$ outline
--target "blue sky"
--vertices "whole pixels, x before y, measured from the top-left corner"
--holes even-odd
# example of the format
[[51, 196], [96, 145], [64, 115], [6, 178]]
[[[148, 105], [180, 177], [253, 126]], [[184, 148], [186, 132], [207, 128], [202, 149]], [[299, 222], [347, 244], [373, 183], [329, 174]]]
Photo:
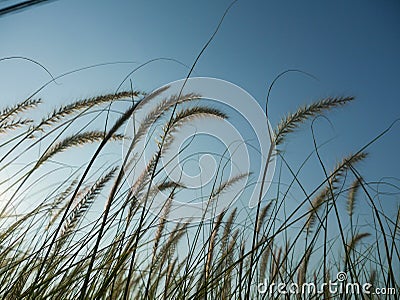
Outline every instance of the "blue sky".
[[[285, 113], [295, 110], [298, 106], [326, 96], [355, 95], [358, 101], [329, 115], [333, 128], [323, 119], [318, 120], [317, 136], [321, 142], [334, 138], [324, 153], [327, 165], [331, 166], [344, 155], [356, 151], [400, 117], [399, 93], [400, 47], [400, 3], [396, 1], [243, 1], [236, 2], [226, 17], [219, 32], [196, 66], [194, 75], [220, 78], [241, 86], [264, 106], [267, 87], [279, 73], [288, 69], [300, 69], [314, 75], [318, 81], [299, 74], [289, 74], [277, 83], [271, 94], [270, 109], [271, 124], [276, 124]], [[0, 18], [0, 57], [23, 56], [37, 60], [56, 75], [82, 67], [105, 62], [144, 62], [157, 57], [174, 58], [190, 66], [214, 30], [230, 1], [96, 1], [60, 0]], [[56, 105], [82, 97], [114, 91], [124, 77], [137, 65], [125, 63], [100, 67], [71, 75], [60, 80], [60, 85], [51, 85], [40, 94], [47, 104], [40, 109], [47, 112]], [[0, 104], [5, 105], [21, 101], [50, 78], [47, 73], [33, 64], [20, 60], [0, 61]], [[396, 124], [387, 135], [369, 149], [371, 155], [361, 167], [369, 180], [376, 181], [383, 177], [397, 177], [400, 165], [398, 156], [400, 124]], [[137, 72], [132, 78], [135, 87], [148, 91], [167, 83], [185, 77], [189, 70], [174, 62], [158, 61]], [[293, 164], [298, 165], [312, 147], [309, 124], [305, 124], [300, 133], [291, 137], [286, 150]], [[321, 173], [317, 165], [309, 169], [310, 174]], [[398, 198], [391, 198], [392, 204], [398, 202]]]

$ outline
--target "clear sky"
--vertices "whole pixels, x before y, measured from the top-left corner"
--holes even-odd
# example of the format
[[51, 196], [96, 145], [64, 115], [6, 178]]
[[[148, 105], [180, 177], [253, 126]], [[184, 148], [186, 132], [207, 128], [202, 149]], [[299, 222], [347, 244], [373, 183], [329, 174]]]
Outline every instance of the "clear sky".
[[[324, 120], [318, 120], [320, 131], [317, 135], [321, 142], [334, 137], [334, 142], [329, 144], [326, 159], [328, 166], [350, 152], [356, 151], [400, 117], [399, 86], [400, 54], [400, 2], [395, 0], [379, 1], [243, 1], [237, 2], [228, 13], [219, 32], [196, 66], [194, 75], [216, 77], [235, 83], [250, 92], [263, 106], [268, 86], [279, 73], [288, 69], [300, 69], [314, 75], [318, 81], [299, 74], [289, 74], [277, 83], [271, 94], [270, 113], [272, 126], [286, 113], [295, 110], [298, 106], [326, 96], [354, 95], [358, 101], [329, 115], [333, 128]], [[163, 57], [174, 58], [190, 66], [214, 30], [230, 1], [139, 1], [59, 0], [0, 18], [0, 57], [23, 56], [39, 61], [55, 76], [81, 67], [108, 62], [133, 62], [142, 63], [154, 58]], [[40, 94], [49, 108], [78, 98], [116, 90], [121, 81], [137, 64], [132, 63], [105, 66], [77, 73], [59, 80], [60, 85], [51, 85]], [[0, 103], [4, 105], [21, 101], [50, 78], [45, 72], [36, 65], [20, 60], [0, 61]], [[368, 150], [371, 154], [362, 167], [369, 180], [378, 180], [384, 176], [399, 177], [399, 123], [384, 137]], [[157, 61], [140, 70], [132, 78], [135, 88], [149, 91], [171, 81], [186, 77], [188, 70], [175, 62]], [[286, 148], [295, 165], [307, 155], [312, 142], [308, 123], [301, 133], [292, 137]]]

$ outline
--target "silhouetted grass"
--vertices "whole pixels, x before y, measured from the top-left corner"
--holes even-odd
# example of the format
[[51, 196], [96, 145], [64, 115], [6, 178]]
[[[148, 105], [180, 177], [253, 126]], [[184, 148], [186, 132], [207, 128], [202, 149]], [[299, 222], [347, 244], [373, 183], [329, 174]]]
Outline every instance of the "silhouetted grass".
[[[136, 92], [124, 92], [80, 100], [61, 107], [39, 120], [25, 117], [27, 111], [34, 109], [42, 101], [30, 99], [0, 111], [0, 175], [1, 210], [0, 219], [0, 294], [2, 299], [268, 299], [279, 299], [276, 288], [274, 294], [258, 292], [259, 283], [267, 282], [266, 289], [279, 283], [292, 284], [335, 282], [338, 271], [347, 272], [349, 282], [360, 283], [368, 282], [377, 287], [392, 287], [398, 290], [400, 211], [397, 207], [397, 220], [392, 220], [381, 207], [375, 189], [358, 173], [357, 164], [366, 159], [365, 149], [347, 156], [330, 171], [319, 158], [317, 145], [313, 151], [326, 174], [311, 191], [304, 187], [298, 170], [293, 170], [286, 160], [282, 147], [288, 135], [309, 119], [350, 102], [352, 97], [323, 99], [287, 115], [276, 127], [272, 147], [277, 146], [277, 152], [271, 152], [281, 164], [279, 173], [286, 172], [290, 182], [284, 184], [279, 175], [276, 181], [276, 195], [270, 195], [270, 201], [260, 199], [256, 212], [243, 216], [243, 208], [237, 206], [209, 220], [205, 218], [199, 222], [170, 222], [169, 217], [172, 201], [179, 200], [186, 187], [179, 182], [172, 182], [163, 177], [159, 160], [174, 144], [174, 133], [197, 118], [228, 118], [223, 111], [205, 106], [188, 104], [202, 97], [196, 94], [178, 95], [164, 99], [148, 113], [129, 141], [129, 150], [122, 159], [109, 160], [106, 154], [119, 149], [125, 126], [135, 112], [145, 107], [164, 92], [165, 88], [146, 95]], [[146, 167], [141, 170], [136, 169], [135, 159], [143, 154], [138, 142], [151, 132], [153, 123], [160, 124], [161, 134]], [[235, 189], [235, 184], [247, 175], [242, 174], [216, 186], [205, 199], [224, 197], [224, 189]], [[311, 296], [292, 295], [292, 299], [350, 299], [350, 295], [339, 295], [325, 289], [322, 294]], [[357, 205], [370, 206], [370, 227], [359, 223]], [[164, 197], [164, 205], [156, 217], [147, 210], [156, 197]], [[127, 173], [133, 170], [139, 175], [134, 182], [127, 182]], [[373, 295], [352, 295], [358, 299], [381, 299]], [[103, 132], [104, 119], [108, 117], [109, 127]], [[291, 194], [294, 189], [298, 199], [294, 202]], [[111, 103], [120, 110], [108, 110]], [[288, 211], [288, 201], [294, 203]], [[132, 106], [131, 96], [137, 99]]]

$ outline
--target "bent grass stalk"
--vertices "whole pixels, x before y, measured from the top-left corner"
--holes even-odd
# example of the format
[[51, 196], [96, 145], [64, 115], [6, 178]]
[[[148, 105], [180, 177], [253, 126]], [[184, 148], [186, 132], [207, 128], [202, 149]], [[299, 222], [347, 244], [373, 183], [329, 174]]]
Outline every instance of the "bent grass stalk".
[[[164, 99], [148, 112], [136, 129], [126, 156], [112, 162], [100, 155], [123, 140], [122, 127], [136, 111], [143, 112], [155, 97], [161, 96], [167, 87], [143, 97], [119, 115], [109, 109], [107, 118], [115, 123], [106, 133], [92, 124], [90, 112], [115, 102], [142, 96], [137, 92], [124, 92], [83, 99], [61, 107], [38, 121], [23, 117], [25, 113], [40, 104], [42, 100], [28, 100], [0, 111], [1, 151], [7, 156], [1, 160], [0, 171], [9, 170], [19, 161], [30, 165], [18, 171], [20, 175], [8, 179], [15, 189], [7, 199], [0, 215], [0, 298], [5, 299], [119, 299], [123, 297], [131, 299], [263, 299], [270, 297], [258, 291], [258, 284], [266, 282], [268, 291], [272, 283], [321, 283], [336, 276], [337, 271], [348, 271], [354, 281], [369, 280], [375, 286], [400, 287], [395, 275], [399, 267], [399, 210], [392, 221], [376, 202], [370, 186], [355, 168], [355, 164], [366, 159], [365, 148], [343, 159], [310, 190], [303, 185], [300, 173], [290, 167], [281, 148], [291, 134], [310, 118], [352, 101], [353, 97], [329, 98], [318, 101], [284, 117], [276, 127], [274, 144], [279, 148], [275, 159], [282, 159], [282, 172], [287, 171], [290, 184], [286, 185], [280, 179], [276, 184], [280, 190], [271, 202], [260, 199], [256, 211], [247, 211], [239, 205], [210, 220], [204, 218], [198, 223], [173, 223], [168, 218], [172, 201], [185, 197], [186, 187], [181, 183], [168, 180], [157, 161], [173, 148], [175, 135], [195, 119], [204, 120], [209, 118], [226, 119], [227, 115], [218, 109], [200, 105], [191, 100], [202, 99], [198, 94], [177, 95]], [[125, 175], [143, 153], [138, 144], [152, 129], [154, 123], [160, 124], [160, 130], [154, 132], [156, 141], [153, 155], [133, 182], [127, 182]], [[210, 206], [220, 198], [229, 195], [226, 190], [235, 190], [237, 183], [249, 177], [247, 173], [237, 175], [225, 181], [215, 178], [210, 191], [203, 197]], [[57, 176], [51, 176], [57, 166], [78, 147], [88, 147], [95, 144], [94, 154], [83, 158], [80, 166], [69, 166], [74, 172], [59, 172]], [[371, 208], [371, 215], [377, 222], [376, 227], [362, 225], [355, 207], [361, 206], [364, 197]], [[147, 208], [158, 196], [164, 201], [159, 215], [151, 216]], [[23, 158], [40, 149], [40, 154], [36, 160], [26, 162]], [[40, 179], [46, 194], [35, 192], [35, 180]], [[82, 131], [74, 132], [79, 121], [89, 125]], [[296, 193], [297, 202], [291, 197], [296, 183], [303, 194]], [[289, 203], [296, 203], [289, 213], [283, 210]], [[35, 132], [43, 133], [39, 144]], [[348, 219], [337, 217], [343, 210]], [[315, 145], [317, 155], [320, 146]]]

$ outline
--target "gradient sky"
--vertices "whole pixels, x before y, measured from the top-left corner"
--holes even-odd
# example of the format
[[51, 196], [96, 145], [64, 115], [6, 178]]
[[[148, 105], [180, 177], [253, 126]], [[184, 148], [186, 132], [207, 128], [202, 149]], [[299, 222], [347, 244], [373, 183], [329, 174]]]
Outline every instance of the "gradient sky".
[[[317, 136], [320, 142], [335, 138], [328, 146], [324, 157], [329, 167], [348, 153], [356, 151], [400, 117], [399, 86], [400, 54], [400, 1], [247, 1], [243, 0], [237, 2], [228, 13], [218, 34], [198, 62], [193, 75], [215, 77], [235, 83], [250, 92], [263, 106], [268, 86], [279, 73], [288, 69], [299, 69], [315, 76], [318, 81], [300, 74], [290, 73], [279, 81], [272, 91], [269, 108], [272, 126], [286, 113], [295, 110], [298, 106], [326, 96], [355, 95], [357, 101], [344, 109], [340, 109], [328, 115], [333, 127], [325, 120], [318, 120]], [[133, 62], [105, 66], [73, 74], [59, 80], [59, 85], [52, 84], [39, 94], [47, 104], [40, 109], [47, 111], [59, 104], [83, 97], [114, 91], [125, 76], [140, 63], [159, 57], [174, 58], [190, 66], [214, 30], [230, 1], [131, 1], [59, 0], [0, 18], [0, 57], [23, 56], [36, 60], [45, 66], [55, 76], [81, 67], [108, 62]], [[0, 104], [5, 105], [21, 101], [49, 79], [49, 75], [36, 65], [20, 60], [0, 61]], [[399, 177], [399, 123], [379, 141], [368, 149], [371, 155], [361, 167], [368, 180], [376, 181], [384, 177]], [[132, 78], [135, 88], [147, 91], [186, 76], [188, 71], [184, 66], [169, 61], [157, 61], [140, 70]], [[292, 136], [286, 150], [294, 165], [299, 164], [311, 148], [310, 125], [306, 124], [298, 134]], [[317, 165], [309, 170], [310, 175], [321, 171]], [[398, 203], [399, 197], [390, 199]]]

